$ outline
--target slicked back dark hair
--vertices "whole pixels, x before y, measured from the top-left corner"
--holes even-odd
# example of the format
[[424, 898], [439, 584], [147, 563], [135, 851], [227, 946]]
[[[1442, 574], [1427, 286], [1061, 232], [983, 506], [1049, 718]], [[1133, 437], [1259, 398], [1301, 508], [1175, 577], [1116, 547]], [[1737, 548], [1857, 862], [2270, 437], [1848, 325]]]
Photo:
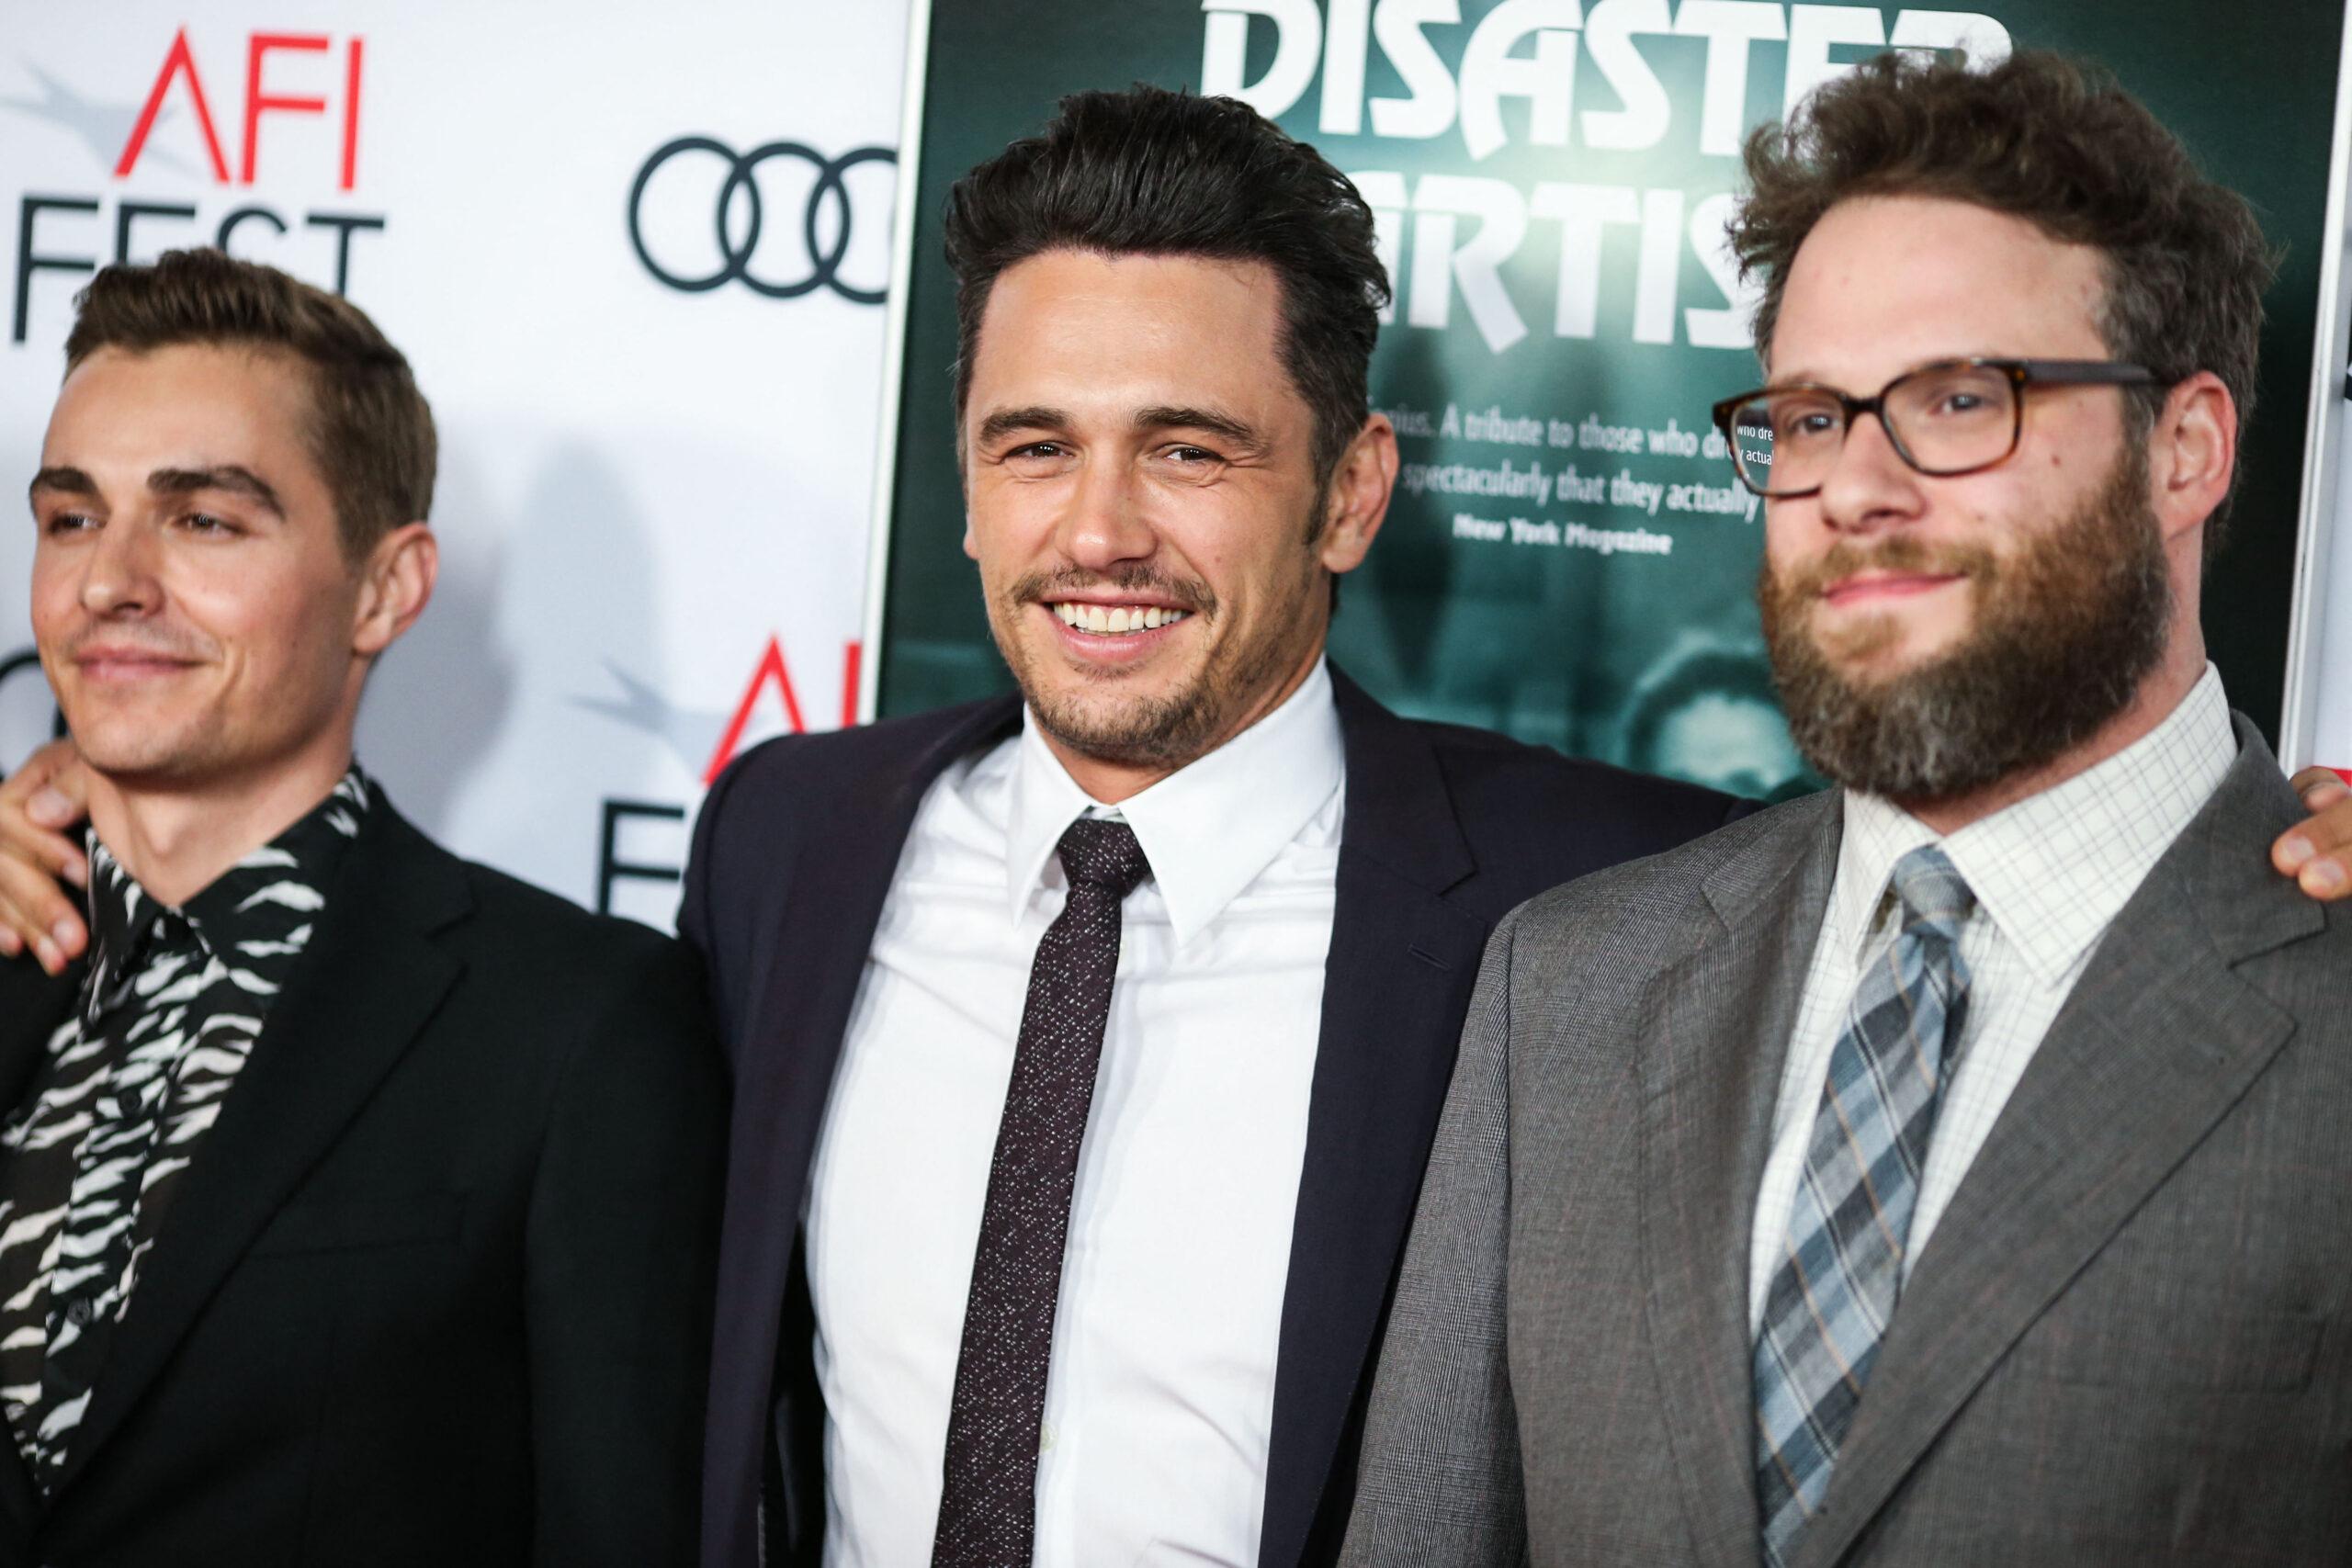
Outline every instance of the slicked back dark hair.
[[[2108, 75], [2052, 52], [2023, 51], [1987, 69], [1893, 52], [1871, 59], [1807, 99], [1787, 123], [1758, 128], [1744, 149], [1750, 190], [1730, 231], [1745, 275], [1760, 275], [1765, 288], [1754, 327], [1759, 351], [1769, 352], [1789, 269], [1805, 238], [1832, 206], [1860, 196], [1917, 196], [1955, 199], [2024, 220], [2054, 240], [2097, 247], [2107, 276], [2098, 327], [2112, 355], [2151, 367], [2166, 385], [2129, 396], [2134, 439], [2143, 439], [2168, 386], [2202, 369], [2217, 375], [2235, 400], [2241, 437], [2255, 405], [2262, 299], [2277, 263], [2245, 199], [2203, 176], [2182, 143]], [[2206, 523], [2207, 558], [2218, 547], [2229, 497]]]
[[958, 179], [949, 196], [945, 227], [947, 258], [958, 279], [958, 353], [954, 382], [959, 421], [966, 406], [982, 317], [996, 277], [1022, 260], [1054, 250], [1261, 262], [1272, 268], [1283, 285], [1281, 360], [1314, 414], [1313, 458], [1318, 480], [1327, 480], [1368, 416], [1368, 367], [1389, 284], [1375, 250], [1372, 213], [1355, 189], [1323, 156], [1238, 101], [1138, 85], [1126, 92], [1087, 92], [1066, 97], [1042, 135], [1018, 141]]
[[356, 564], [390, 530], [429, 515], [436, 463], [436, 438], [431, 413], [405, 359], [356, 305], [263, 264], [233, 258], [214, 248], [167, 253], [152, 265], [116, 265], [102, 269], [77, 299], [77, 318], [66, 342], [67, 374], [102, 348], [138, 352], [190, 344], [277, 350], [297, 355], [310, 368], [314, 414], [306, 440], [334, 499], [340, 540], [347, 559]]

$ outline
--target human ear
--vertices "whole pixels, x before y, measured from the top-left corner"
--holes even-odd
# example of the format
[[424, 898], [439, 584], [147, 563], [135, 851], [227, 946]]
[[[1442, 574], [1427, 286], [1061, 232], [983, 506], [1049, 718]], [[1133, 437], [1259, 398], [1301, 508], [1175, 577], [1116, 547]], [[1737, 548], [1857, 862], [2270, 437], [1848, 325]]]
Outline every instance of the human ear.
[[2234, 401], [2224, 384], [2211, 371], [2200, 371], [2172, 388], [2150, 434], [2149, 473], [2152, 504], [2164, 536], [2168, 542], [2203, 523], [2228, 495], [2235, 464], [2238, 421]]
[[1342, 456], [1326, 490], [1324, 524], [1316, 542], [1322, 565], [1333, 573], [1345, 573], [1362, 563], [1385, 520], [1400, 465], [1395, 429], [1385, 414], [1371, 414]]
[[379, 654], [410, 628], [430, 601], [438, 576], [437, 541], [426, 522], [415, 521], [390, 531], [372, 548], [361, 572], [361, 590], [353, 629], [353, 651], [368, 658]]

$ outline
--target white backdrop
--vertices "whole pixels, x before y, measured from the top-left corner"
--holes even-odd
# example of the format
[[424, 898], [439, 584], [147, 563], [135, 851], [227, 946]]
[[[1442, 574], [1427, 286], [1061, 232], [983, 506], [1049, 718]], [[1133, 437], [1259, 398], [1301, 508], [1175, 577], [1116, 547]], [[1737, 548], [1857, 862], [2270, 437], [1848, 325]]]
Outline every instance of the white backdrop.
[[[899, 7], [703, 0], [650, 7], [422, 0], [117, 0], [103, 6], [15, 6], [0, 42], [0, 484], [17, 496], [35, 467], [76, 290], [92, 261], [145, 260], [174, 245], [211, 243], [231, 218], [229, 248], [333, 287], [342, 243], [346, 290], [409, 355], [438, 419], [443, 457], [434, 513], [446, 563], [435, 604], [378, 671], [363, 715], [360, 754], [406, 811], [450, 846], [578, 899], [668, 925], [689, 816], [715, 754], [749, 698], [741, 742], [788, 727], [786, 679], [807, 728], [841, 724], [860, 619], [905, 39]], [[0, 660], [30, 648], [25, 593], [33, 535], [20, 500], [0, 535]], [[36, 669], [0, 681], [0, 767], [14, 766], [52, 716]], [[682, 147], [647, 174], [637, 209], [644, 257], [691, 290], [658, 279], [631, 238], [631, 190], [659, 151], [687, 136], [722, 144]], [[746, 156], [720, 239], [720, 200], [738, 153]], [[767, 293], [727, 271], [729, 246]]]

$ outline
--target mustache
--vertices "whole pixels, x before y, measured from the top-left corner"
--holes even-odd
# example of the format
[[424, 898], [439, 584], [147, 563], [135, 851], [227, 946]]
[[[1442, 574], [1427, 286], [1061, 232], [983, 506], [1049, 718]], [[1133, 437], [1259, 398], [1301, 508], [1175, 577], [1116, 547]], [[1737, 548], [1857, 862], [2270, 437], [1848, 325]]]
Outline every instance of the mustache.
[[1909, 536], [1898, 535], [1864, 546], [1840, 540], [1815, 560], [1775, 578], [1774, 589], [1786, 598], [1817, 598], [1831, 584], [1864, 571], [1963, 576], [1979, 583], [1996, 574], [1997, 567], [1993, 552], [1984, 545], [1958, 542], [1933, 545]]
[[1029, 573], [1015, 581], [1007, 591], [1008, 601], [1016, 605], [1051, 602], [1080, 590], [1108, 586], [1122, 592], [1148, 593], [1171, 601], [1182, 610], [1214, 617], [1218, 599], [1204, 582], [1172, 577], [1151, 567], [1138, 564], [1105, 573], [1074, 567]]

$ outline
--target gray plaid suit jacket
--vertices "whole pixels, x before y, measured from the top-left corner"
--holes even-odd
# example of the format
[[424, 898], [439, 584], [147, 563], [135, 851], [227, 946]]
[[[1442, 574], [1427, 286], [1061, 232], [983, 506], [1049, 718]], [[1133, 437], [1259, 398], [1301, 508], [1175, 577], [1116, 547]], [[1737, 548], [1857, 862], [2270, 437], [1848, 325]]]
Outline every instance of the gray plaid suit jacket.
[[[1818, 1517], [1799, 1540], [1793, 1565], [2346, 1563], [2352, 1548], [2352, 911], [2312, 905], [2267, 868], [2267, 843], [2302, 812], [2261, 739], [2239, 718], [2240, 755], [2216, 795], [2152, 872], [2101, 944], [1915, 1267]], [[1834, 794], [1782, 805], [1671, 852], [1590, 876], [1521, 906], [1489, 943], [1407, 1254], [1372, 1402], [1345, 1565], [1623, 1564], [1754, 1568], [1759, 1552], [1753, 1476], [1747, 1238], [1783, 1058], [1836, 863], [1842, 815]]]

